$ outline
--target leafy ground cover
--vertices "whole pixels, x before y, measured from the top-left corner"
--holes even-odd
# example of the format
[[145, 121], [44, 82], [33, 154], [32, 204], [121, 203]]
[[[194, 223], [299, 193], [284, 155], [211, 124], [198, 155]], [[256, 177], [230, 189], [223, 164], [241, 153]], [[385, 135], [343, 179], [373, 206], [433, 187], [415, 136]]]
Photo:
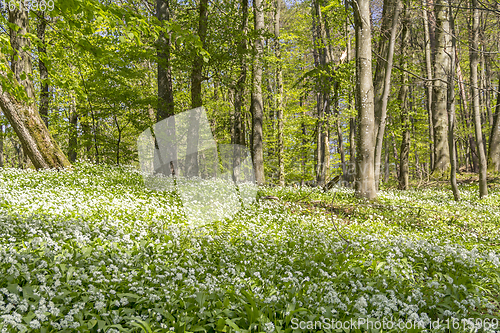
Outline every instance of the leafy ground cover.
[[[500, 191], [494, 187], [486, 199], [479, 200], [476, 186], [461, 185], [463, 201], [454, 203], [450, 190], [443, 188], [410, 191], [382, 190], [377, 203], [367, 203], [356, 198], [352, 190], [337, 187], [326, 193], [313, 188], [265, 187], [259, 194], [261, 198], [230, 220], [218, 221], [200, 228], [188, 225], [175, 194], [145, 189], [141, 174], [133, 169], [81, 164], [67, 172], [0, 169], [0, 327], [2, 332], [216, 332], [264, 332], [319, 331], [318, 327], [297, 327], [296, 322], [338, 322], [362, 318], [404, 320], [427, 326], [426, 332], [448, 330], [449, 325], [431, 328], [432, 321], [468, 320], [465, 325], [451, 331], [495, 331], [494, 327], [485, 328], [478, 325], [495, 321], [499, 317], [500, 281]], [[263, 196], [275, 196], [280, 200], [265, 200]], [[395, 327], [384, 331], [402, 331]]]

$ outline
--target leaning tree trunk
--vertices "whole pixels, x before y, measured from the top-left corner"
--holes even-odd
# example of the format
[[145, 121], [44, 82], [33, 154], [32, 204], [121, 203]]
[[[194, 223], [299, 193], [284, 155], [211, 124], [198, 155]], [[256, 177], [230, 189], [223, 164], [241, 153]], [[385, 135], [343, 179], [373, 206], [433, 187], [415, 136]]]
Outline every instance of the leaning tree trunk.
[[[33, 85], [31, 80], [32, 68], [30, 57], [24, 50], [29, 48], [29, 40], [23, 36], [28, 32], [29, 23], [27, 14], [21, 2], [20, 8], [9, 12], [9, 22], [20, 28], [16, 32], [11, 28], [10, 35], [11, 45], [14, 51], [11, 61], [11, 67], [14, 74], [14, 79], [10, 81], [10, 87], [15, 89], [6, 88], [0, 84], [0, 108], [7, 118], [19, 138], [24, 151], [37, 169], [44, 168], [60, 168], [71, 167], [70, 163], [50, 134], [46, 126], [41, 118], [36, 105], [33, 101], [34, 97], [34, 92]], [[23, 86], [26, 93], [25, 99], [18, 96], [13, 96], [12, 91], [17, 88], [19, 84]], [[0, 69], [0, 81], [7, 82], [9, 75], [6, 71]]]
[[258, 185], [263, 185], [265, 182], [264, 168], [263, 151], [263, 108], [262, 85], [262, 69], [264, 41], [263, 33], [265, 33], [264, 18], [264, 4], [262, 0], [254, 0], [253, 4], [254, 14], [254, 26], [256, 34], [256, 37], [254, 41], [254, 53], [253, 76], [251, 109], [252, 117], [252, 154], [255, 173], [255, 178]]
[[448, 7], [448, 0], [436, 0], [435, 4], [436, 24], [436, 52], [434, 60], [434, 80], [432, 98], [432, 107], [434, 131], [435, 159], [434, 171], [441, 175], [444, 173], [449, 166], [449, 155], [447, 135], [448, 129], [447, 104], [447, 76], [450, 70], [450, 59], [449, 50], [451, 50], [451, 43]]
[[371, 27], [370, 12], [370, 0], [354, 0], [352, 3], [354, 13], [356, 37], [356, 67], [357, 85], [356, 83], [357, 105], [359, 120], [357, 154], [356, 192], [360, 196], [369, 199], [376, 199], [377, 194], [376, 191], [374, 173], [374, 137], [373, 135], [375, 127], [373, 82], [372, 73]]
[[484, 147], [481, 124], [480, 105], [478, 83], [479, 47], [479, 17], [478, 0], [471, 0], [471, 5], [473, 9], [472, 28], [472, 35], [471, 33], [472, 40], [469, 47], [470, 53], [471, 86], [473, 97], [472, 99], [474, 112], [474, 119], [475, 131], [477, 146], [477, 150], [479, 157], [479, 187], [480, 197], [484, 197], [488, 194], [487, 181], [487, 165]]
[[395, 13], [396, 3], [399, 3], [399, 0], [383, 0], [382, 17], [382, 21], [380, 31], [380, 35], [377, 47], [377, 54], [381, 56], [376, 58], [376, 66], [374, 76], [374, 96], [375, 118], [375, 131], [374, 136], [377, 137], [377, 133], [381, 119], [380, 111], [383, 109], [381, 107], [384, 91], [385, 73], [387, 65], [387, 57], [391, 36], [392, 29], [394, 22], [393, 17]]
[[380, 174], [383, 143], [386, 121], [388, 100], [390, 93], [390, 86], [393, 63], [394, 51], [396, 40], [397, 29], [401, 2], [396, 0], [390, 36], [388, 48], [387, 47], [386, 62], [383, 84], [383, 90], [382, 97], [379, 103], [375, 105], [376, 124], [378, 122], [378, 129], [376, 130], [375, 161], [375, 170], [374, 174], [376, 186], [378, 188]]

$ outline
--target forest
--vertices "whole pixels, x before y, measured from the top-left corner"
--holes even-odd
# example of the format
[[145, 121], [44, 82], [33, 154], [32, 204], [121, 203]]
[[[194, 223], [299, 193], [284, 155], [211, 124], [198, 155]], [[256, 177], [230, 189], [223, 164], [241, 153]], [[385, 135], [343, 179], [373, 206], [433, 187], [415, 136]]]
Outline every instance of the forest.
[[[0, 0], [0, 331], [11, 332], [498, 332], [500, 311], [500, 2], [493, 0]], [[161, 152], [159, 147], [175, 131], [184, 131], [188, 147]], [[234, 191], [225, 193], [222, 179], [204, 184], [195, 179], [209, 178], [228, 168]], [[152, 172], [147, 175], [141, 143], [146, 136], [150, 143]], [[227, 153], [234, 159], [229, 162], [219, 161]], [[187, 186], [182, 177], [195, 181]]]

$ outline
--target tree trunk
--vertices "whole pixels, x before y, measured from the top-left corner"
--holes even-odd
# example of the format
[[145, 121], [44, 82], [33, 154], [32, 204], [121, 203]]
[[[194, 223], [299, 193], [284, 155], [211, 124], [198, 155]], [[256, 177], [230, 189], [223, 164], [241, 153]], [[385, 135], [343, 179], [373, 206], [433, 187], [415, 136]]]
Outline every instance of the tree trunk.
[[264, 4], [262, 0], [254, 0], [253, 4], [254, 14], [254, 24], [256, 33], [256, 37], [254, 43], [254, 52], [253, 75], [251, 111], [252, 115], [252, 141], [253, 161], [256, 181], [258, 185], [263, 185], [265, 182], [264, 168], [263, 151], [263, 109], [262, 86], [262, 78], [263, 46], [264, 22]]
[[448, 117], [448, 144], [450, 159], [450, 182], [455, 201], [460, 201], [460, 193], [458, 189], [456, 178], [456, 165], [455, 142], [454, 132], [455, 116], [455, 81], [454, 83], [455, 75], [455, 61], [456, 63], [455, 54], [456, 40], [455, 36], [454, 21], [451, 5], [449, 6], [450, 24], [452, 35], [452, 48], [450, 54], [450, 71], [448, 75], [447, 109]]
[[401, 80], [401, 86], [398, 98], [401, 104], [401, 120], [403, 132], [402, 137], [400, 157], [400, 172], [399, 185], [402, 190], [407, 190], [409, 186], [409, 164], [410, 142], [410, 122], [408, 96], [409, 88], [408, 83], [407, 60], [407, 47], [410, 41], [410, 32], [409, 25], [410, 21], [408, 4], [405, 0], [404, 7], [401, 47], [401, 56], [400, 65], [402, 69]]
[[[171, 39], [170, 34], [166, 34], [162, 28], [157, 41], [157, 56], [158, 60], [157, 71], [157, 81], [158, 91], [157, 95], [158, 99], [157, 104], [156, 121], [158, 122], [174, 115], [174, 102], [172, 76], [172, 67], [170, 62], [171, 54]], [[170, 22], [170, 0], [156, 0], [156, 15], [163, 29], [164, 22]], [[177, 166], [175, 165], [173, 171], [170, 167], [170, 163], [166, 162], [167, 165], [162, 165], [159, 171], [166, 175], [171, 175]], [[175, 137], [175, 119], [169, 123], [167, 137]], [[177, 156], [177, 147], [172, 144], [169, 148], [169, 154], [176, 164]], [[117, 163], [119, 163], [119, 155], [117, 155]]]
[[[387, 112], [387, 106], [390, 93], [390, 86], [393, 63], [394, 51], [396, 40], [398, 21], [400, 12], [401, 2], [397, 0], [396, 1], [390, 36], [389, 45], [387, 49], [386, 60], [387, 60], [385, 69], [383, 85], [383, 93], [379, 105], [375, 104], [376, 109], [375, 110], [376, 120], [378, 117], [378, 126], [376, 139], [375, 154], [375, 171], [374, 175], [377, 189], [380, 176], [381, 160]], [[379, 111], [376, 107], [380, 107]]]
[[334, 99], [335, 121], [336, 129], [337, 133], [338, 145], [338, 151], [340, 155], [342, 175], [346, 175], [346, 164], [344, 144], [343, 135], [340, 118], [340, 108], [339, 93], [340, 85], [338, 81], [333, 83], [334, 89]]
[[45, 32], [47, 23], [44, 12], [40, 11], [38, 14], [40, 20], [37, 26], [37, 36], [40, 40], [41, 45], [38, 46], [39, 60], [39, 67], [41, 88], [40, 95], [40, 105], [39, 112], [46, 126], [48, 127], [49, 103], [49, 96], [48, 71], [42, 59], [47, 56], [45, 41]]
[[[317, 186], [325, 186], [329, 172], [329, 125], [328, 121], [330, 109], [330, 84], [327, 76], [323, 74], [319, 74], [317, 78], [316, 90], [317, 98], [317, 115], [318, 119], [317, 124], [317, 150], [316, 155], [317, 159], [316, 168], [316, 182]], [[330, 59], [327, 44], [325, 26], [322, 17], [322, 9], [318, 0], [312, 2], [313, 8], [313, 41], [317, 56], [315, 60], [315, 66], [322, 71], [326, 71], [326, 67]]]
[[275, 0], [275, 25], [274, 29], [275, 39], [275, 53], [277, 61], [276, 78], [276, 90], [277, 92], [276, 101], [278, 128], [278, 166], [279, 172], [278, 177], [280, 186], [284, 186], [285, 184], [284, 150], [284, 133], [283, 114], [284, 110], [283, 99], [284, 90], [283, 92], [282, 71], [282, 64], [280, 44], [280, 8], [281, 4], [280, 0]]
[[72, 96], [70, 104], [69, 113], [70, 113], [69, 120], [69, 132], [68, 153], [68, 157], [71, 162], [75, 162], [77, 157], [77, 142], [78, 138], [77, 129], [78, 115], [76, 109], [76, 104], [74, 96]]
[[449, 155], [447, 135], [448, 129], [447, 106], [447, 76], [450, 70], [450, 59], [449, 50], [451, 50], [451, 43], [448, 7], [448, 0], [436, 0], [435, 4], [436, 26], [437, 24], [436, 35], [436, 53], [434, 61], [434, 72], [435, 80], [433, 85], [432, 102], [432, 107], [434, 131], [435, 155], [435, 161], [434, 170], [441, 176], [449, 166]]
[[0, 124], [0, 167], [4, 167], [4, 125], [2, 124]]
[[370, 11], [370, 0], [353, 0], [352, 5], [354, 13], [356, 36], [356, 46], [357, 106], [359, 118], [357, 153], [356, 191], [359, 196], [372, 200], [377, 198], [374, 174], [374, 132], [375, 126], [373, 81], [372, 74], [372, 61]]
[[474, 117], [475, 133], [477, 145], [477, 149], [479, 160], [479, 190], [481, 198], [487, 196], [488, 192], [487, 181], [487, 165], [482, 133], [481, 124], [480, 105], [478, 83], [479, 48], [479, 17], [478, 0], [471, 0], [471, 7], [473, 8], [472, 29], [471, 35], [472, 39], [469, 49], [470, 53], [471, 89], [472, 87], [473, 100], [472, 98], [474, 113]]
[[376, 67], [374, 75], [374, 96], [375, 118], [375, 128], [374, 137], [377, 138], [377, 132], [380, 127], [382, 104], [384, 89], [384, 85], [386, 73], [388, 55], [389, 51], [388, 52], [392, 31], [394, 28], [394, 19], [395, 9], [400, 0], [383, 0], [381, 31], [377, 48], [377, 52], [380, 56], [376, 58]]
[[496, 172], [500, 171], [500, 110], [500, 75], [499, 78], [499, 84], [497, 94], [496, 108], [490, 137], [489, 155], [489, 159], [488, 163], [490, 170]]
[[[199, 133], [199, 112], [193, 112], [189, 120], [190, 124], [188, 128], [187, 141], [187, 146], [195, 150], [195, 153], [189, 154], [186, 156], [185, 173], [187, 177], [199, 176], [198, 153], [194, 147], [198, 147]], [[198, 53], [194, 56], [191, 75], [191, 107], [194, 109], [203, 105], [202, 94], [203, 68], [204, 58]], [[204, 48], [206, 47], [206, 42], [208, 18], [208, 0], [201, 0], [199, 4], [198, 36]]]
[[427, 104], [426, 104], [428, 116], [429, 130], [429, 135], [430, 161], [430, 169], [433, 170], [434, 168], [434, 129], [432, 115], [432, 99], [433, 83], [432, 64], [431, 43], [428, 14], [427, 5], [426, 0], [424, 0], [423, 7], [424, 5], [423, 12], [424, 36], [425, 50], [426, 72], [427, 79], [426, 86], [426, 90]]
[[[6, 116], [21, 142], [23, 149], [37, 169], [44, 168], [59, 168], [71, 167], [70, 163], [50, 134], [39, 114], [36, 104], [30, 101], [21, 101], [17, 98], [13, 96], [0, 85], [0, 107], [4, 114]], [[30, 57], [24, 50], [29, 48], [29, 40], [23, 36], [28, 32], [27, 30], [29, 25], [27, 13], [22, 3], [20, 3], [20, 8], [9, 12], [9, 22], [20, 27], [17, 31], [11, 29], [10, 33], [11, 45], [14, 51], [13, 57], [11, 60], [11, 65], [15, 80], [11, 81], [15, 88], [19, 83], [23, 86], [28, 98], [34, 99], [34, 94], [33, 85], [31, 79], [32, 68]], [[0, 69], [0, 75], [7, 80], [9, 74]]]

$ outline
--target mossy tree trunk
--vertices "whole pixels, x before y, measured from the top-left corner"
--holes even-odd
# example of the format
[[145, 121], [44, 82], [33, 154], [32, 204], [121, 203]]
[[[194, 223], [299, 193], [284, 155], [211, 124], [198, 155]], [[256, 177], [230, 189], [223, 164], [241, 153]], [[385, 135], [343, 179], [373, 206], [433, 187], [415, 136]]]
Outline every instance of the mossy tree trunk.
[[[71, 167], [70, 163], [50, 134], [38, 111], [37, 105], [33, 102], [34, 96], [33, 84], [31, 80], [32, 68], [30, 56], [23, 50], [29, 48], [29, 40], [23, 36], [28, 32], [29, 23], [27, 14], [21, 2], [20, 8], [9, 12], [9, 22], [19, 27], [15, 32], [12, 28], [10, 32], [11, 45], [14, 51], [11, 61], [11, 67], [14, 77], [10, 80], [8, 70], [0, 67], [0, 71], [1, 83], [9, 82], [9, 85], [0, 85], [0, 108], [7, 118], [18, 137], [25, 153], [29, 157], [36, 169], [45, 168], [59, 168]], [[13, 95], [13, 91], [18, 91], [19, 85], [23, 86], [26, 93], [25, 99]]]

